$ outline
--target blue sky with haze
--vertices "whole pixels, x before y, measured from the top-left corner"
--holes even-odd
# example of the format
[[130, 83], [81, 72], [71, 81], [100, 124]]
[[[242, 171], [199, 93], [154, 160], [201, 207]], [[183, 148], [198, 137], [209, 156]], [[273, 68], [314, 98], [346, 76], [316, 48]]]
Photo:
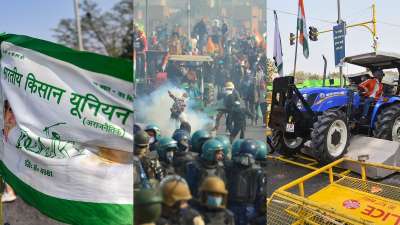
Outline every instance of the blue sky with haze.
[[[56, 41], [53, 36], [54, 33], [52, 29], [56, 28], [59, 21], [63, 18], [74, 18], [74, 0], [0, 0], [2, 8], [0, 15], [0, 32], [5, 32], [9, 33], [22, 34], [52, 41]], [[103, 10], [109, 10], [119, 0], [95, 0]]]
[[[376, 0], [377, 22], [377, 28], [379, 39], [379, 50], [384, 51], [388, 51], [400, 53], [400, 0]], [[298, 70], [321, 73], [323, 72], [322, 53], [328, 58], [328, 72], [339, 71], [334, 66], [333, 37], [333, 33], [326, 33], [319, 36], [319, 41], [310, 43], [310, 56], [308, 60], [303, 57], [301, 47], [299, 50]], [[307, 26], [311, 25], [317, 27], [319, 31], [332, 28], [337, 19], [337, 0], [304, 0]], [[289, 41], [289, 32], [296, 32], [296, 16], [278, 12], [279, 22], [281, 32], [284, 58], [284, 69], [285, 73], [289, 73], [293, 71], [294, 53], [294, 46], [290, 46]], [[372, 11], [371, 6], [374, 0], [341, 0], [342, 18], [349, 24], [371, 20], [372, 16]], [[372, 36], [366, 28], [360, 27], [348, 29], [346, 39], [346, 56], [364, 53], [372, 51]], [[297, 0], [268, 0], [268, 8], [281, 10], [297, 14]], [[272, 57], [273, 51], [274, 20], [272, 11], [268, 11], [269, 49], [269, 56]], [[357, 72], [361, 70], [359, 67], [351, 66], [344, 66], [344, 72]], [[387, 23], [396, 25], [388, 25]]]
[[[2, 4], [2, 12], [0, 15], [0, 32], [23, 34], [48, 40], [55, 41], [53, 35], [52, 29], [56, 27], [58, 22], [62, 18], [74, 18], [73, 4], [73, 0], [0, 0]], [[379, 50], [386, 51], [400, 52], [400, 10], [400, 0], [379, 0], [376, 2], [377, 8], [377, 17], [378, 23], [377, 27], [379, 38]], [[310, 42], [310, 57], [307, 61], [302, 55], [299, 54], [298, 69], [311, 72], [322, 72], [323, 68], [321, 54], [325, 54], [328, 60], [328, 72], [338, 71], [334, 66], [332, 33], [327, 33], [319, 35], [319, 42]], [[315, 26], [320, 30], [330, 29], [334, 24], [337, 18], [336, 0], [304, 0], [307, 19], [307, 26]], [[290, 46], [288, 38], [290, 32], [295, 32], [296, 24], [296, 16], [278, 12], [284, 55], [284, 69], [285, 73], [289, 73], [293, 70], [294, 46]], [[371, 11], [370, 7], [374, 0], [342, 0], [342, 17], [350, 24], [356, 22], [361, 22], [371, 19]], [[351, 28], [346, 38], [346, 55], [352, 55], [372, 51], [371, 45], [372, 41], [370, 33], [364, 28]], [[297, 0], [268, 0], [268, 7], [272, 9], [277, 9], [297, 14]], [[269, 56], [272, 57], [272, 49], [274, 24], [272, 11], [268, 11], [269, 49]], [[109, 9], [119, 0], [96, 0], [101, 7], [105, 10]], [[346, 66], [343, 72], [354, 72], [361, 69], [350, 66]], [[385, 23], [396, 24], [399, 26], [389, 25]]]

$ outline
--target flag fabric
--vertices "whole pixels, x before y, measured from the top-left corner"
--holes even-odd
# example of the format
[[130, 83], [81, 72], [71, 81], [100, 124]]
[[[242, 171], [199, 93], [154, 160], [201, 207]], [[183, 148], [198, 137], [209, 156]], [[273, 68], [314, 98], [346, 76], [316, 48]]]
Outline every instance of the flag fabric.
[[283, 58], [282, 60], [283, 55], [282, 50], [281, 37], [279, 29], [278, 19], [276, 11], [274, 10], [275, 23], [274, 46], [274, 51], [273, 55], [279, 75], [282, 76], [283, 76]]
[[303, 54], [305, 58], [308, 58], [309, 56], [309, 52], [308, 33], [306, 23], [305, 12], [304, 8], [304, 4], [303, 0], [299, 0], [298, 12], [297, 25], [297, 30], [299, 30], [299, 41], [302, 46], [303, 46]]
[[7, 34], [0, 36], [1, 59], [0, 100], [0, 123], [3, 129], [3, 137], [0, 146], [0, 173], [7, 183], [11, 185], [21, 199], [47, 216], [64, 223], [80, 225], [127, 225], [132, 223], [133, 215], [133, 166], [129, 158], [133, 150], [133, 66], [130, 60], [117, 59], [92, 53], [78, 51], [50, 42], [20, 35]]

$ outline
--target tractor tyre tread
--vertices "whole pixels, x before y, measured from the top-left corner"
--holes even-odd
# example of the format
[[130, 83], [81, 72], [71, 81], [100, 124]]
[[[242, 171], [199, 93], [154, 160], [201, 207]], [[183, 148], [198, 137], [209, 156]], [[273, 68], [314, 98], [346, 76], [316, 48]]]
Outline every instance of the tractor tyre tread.
[[390, 140], [394, 140], [392, 138], [392, 130], [396, 115], [397, 115], [397, 118], [400, 114], [400, 104], [395, 104], [393, 105], [385, 108], [378, 114], [377, 119], [375, 123], [375, 127], [373, 130], [373, 136], [380, 139]]
[[[327, 164], [341, 157], [346, 153], [349, 144], [348, 140], [346, 146], [342, 154], [334, 159], [327, 153], [326, 146], [326, 136], [331, 124], [336, 120], [339, 119], [346, 121], [345, 113], [341, 110], [331, 109], [333, 110], [328, 110], [324, 112], [319, 116], [317, 121], [313, 125], [313, 130], [311, 133], [311, 153], [315, 159], [316, 159], [323, 165]], [[348, 139], [349, 140], [350, 131], [348, 129]]]

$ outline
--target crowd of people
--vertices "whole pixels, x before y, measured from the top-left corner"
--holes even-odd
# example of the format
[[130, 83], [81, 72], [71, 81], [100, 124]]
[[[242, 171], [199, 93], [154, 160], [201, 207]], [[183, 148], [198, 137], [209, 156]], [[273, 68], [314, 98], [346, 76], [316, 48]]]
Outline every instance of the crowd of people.
[[[146, 54], [140, 54], [151, 50], [167, 52], [171, 55], [209, 55], [213, 57], [213, 63], [207, 64], [204, 69], [204, 82], [215, 87], [217, 98], [222, 100], [223, 106], [218, 109], [214, 130], [198, 130], [192, 133], [190, 123], [185, 116], [185, 110], [187, 98], [196, 98], [200, 93], [196, 87], [198, 72], [195, 67], [184, 67], [178, 62], [167, 62], [164, 57], [154, 73], [166, 74], [167, 79], [177, 86], [187, 82], [188, 90], [181, 96], [168, 92], [174, 103], [171, 109], [171, 124], [176, 124], [178, 128], [171, 137], [162, 135], [162, 131], [155, 124], [142, 127], [135, 125], [134, 166], [135, 224], [179, 225], [202, 224], [252, 225], [266, 224], [266, 176], [262, 167], [266, 162], [267, 147], [265, 142], [245, 138], [246, 121], [248, 117], [254, 125], [261, 121], [266, 126], [265, 116], [267, 105], [265, 96], [266, 90], [266, 69], [265, 44], [262, 37], [254, 33], [241, 31], [234, 35], [229, 35], [229, 28], [226, 22], [215, 20], [210, 23], [204, 18], [194, 25], [190, 38], [177, 26], [169, 33], [166, 25], [158, 26], [148, 39], [141, 30], [136, 29], [137, 73], [146, 72]], [[221, 118], [225, 115], [225, 127], [230, 136], [220, 135], [213, 136], [211, 132], [218, 130]], [[203, 94], [203, 99], [207, 99], [207, 94]], [[239, 133], [239, 139], [235, 139]]]
[[231, 143], [228, 137], [222, 135], [214, 136], [207, 130], [199, 130], [191, 134], [189, 129], [184, 124], [170, 136], [161, 136], [162, 131], [155, 125], [148, 125], [143, 128], [136, 126], [135, 132], [134, 159], [134, 190], [135, 224], [179, 225], [202, 224], [224, 224], [231, 225], [266, 224], [265, 218], [266, 194], [266, 175], [262, 168], [266, 160], [267, 148], [264, 142], [251, 139], [238, 139]]
[[[264, 38], [256, 31], [251, 32], [243, 28], [236, 28], [234, 33], [224, 20], [214, 20], [210, 22], [205, 18], [203, 18], [195, 24], [189, 38], [183, 31], [180, 26], [174, 26], [170, 31], [167, 25], [160, 25], [151, 33], [151, 37], [146, 37], [143, 31], [138, 28], [135, 29], [135, 43], [137, 55], [137, 73], [139, 77], [141, 73], [148, 73], [150, 77], [167, 77], [167, 79], [178, 87], [185, 83], [193, 90], [197, 90], [189, 93], [198, 93], [193, 97], [198, 97], [199, 87], [198, 77], [200, 72], [196, 67], [182, 66], [181, 62], [167, 61], [168, 55], [159, 59], [161, 62], [157, 63], [154, 70], [150, 65], [153, 59], [147, 58], [145, 52], [153, 50], [168, 52], [169, 55], [207, 55], [212, 56], [213, 62], [206, 65], [202, 70], [205, 84], [212, 84], [217, 93], [223, 94], [224, 85], [228, 82], [232, 82], [239, 94], [246, 107], [254, 116], [252, 120], [253, 125], [261, 121], [264, 126], [266, 125], [265, 116], [261, 120], [259, 111], [265, 114], [267, 108], [266, 101], [266, 84], [268, 80], [266, 75], [267, 60], [265, 56], [265, 45]], [[208, 94], [203, 92], [205, 102], [208, 100]], [[160, 74], [165, 74], [165, 76], [157, 76]]]

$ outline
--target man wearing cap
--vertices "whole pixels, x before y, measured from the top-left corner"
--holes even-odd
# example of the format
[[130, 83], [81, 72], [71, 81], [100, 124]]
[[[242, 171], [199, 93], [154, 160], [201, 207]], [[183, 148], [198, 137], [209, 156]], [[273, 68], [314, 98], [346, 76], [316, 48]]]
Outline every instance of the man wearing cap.
[[361, 83], [358, 87], [362, 94], [362, 95], [366, 97], [364, 104], [363, 112], [362, 117], [361, 119], [365, 121], [367, 120], [367, 118], [370, 106], [373, 102], [377, 100], [382, 96], [383, 90], [383, 85], [381, 82], [384, 76], [384, 74], [382, 70], [378, 69], [378, 70], [373, 71], [373, 77]]

